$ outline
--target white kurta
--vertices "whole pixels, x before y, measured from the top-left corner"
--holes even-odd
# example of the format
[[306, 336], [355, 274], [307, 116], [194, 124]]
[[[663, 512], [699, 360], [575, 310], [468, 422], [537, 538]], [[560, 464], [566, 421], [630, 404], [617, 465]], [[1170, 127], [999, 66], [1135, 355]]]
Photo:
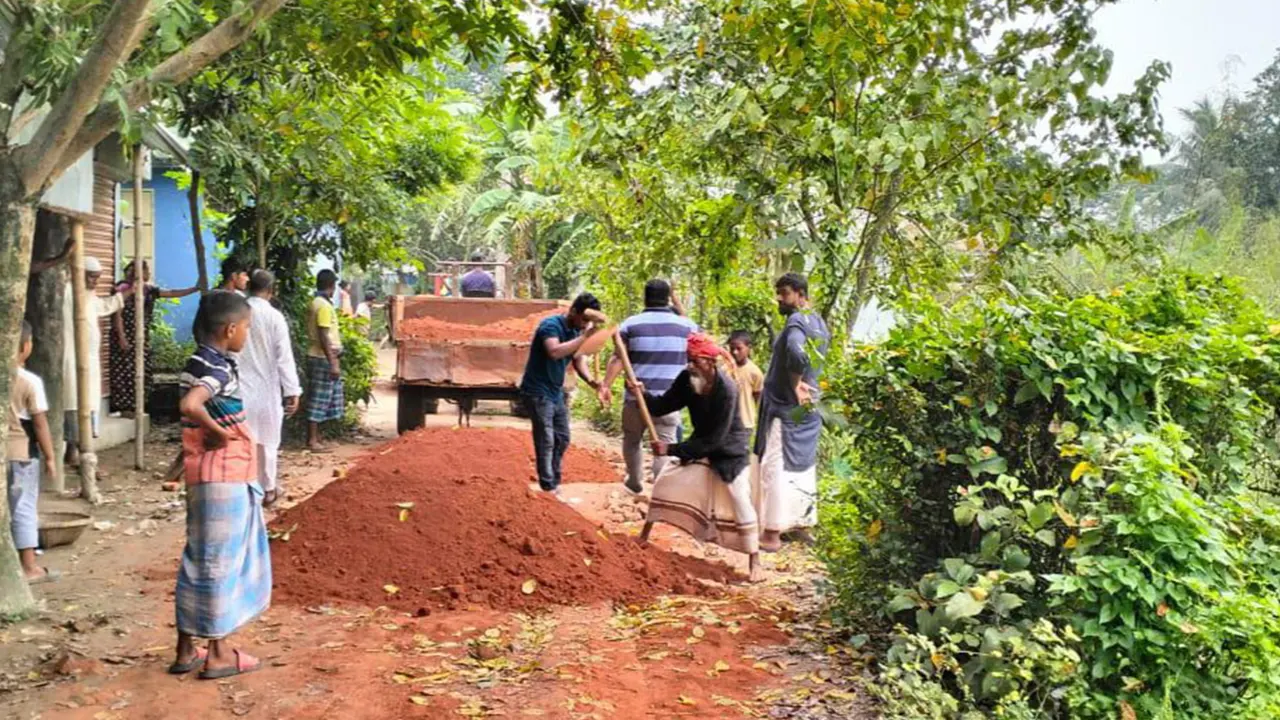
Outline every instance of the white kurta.
[[[124, 308], [125, 295], [118, 294], [101, 297], [89, 290], [88, 315], [90, 323], [89, 342], [89, 396], [93, 412], [98, 412], [102, 396], [101, 349], [102, 335], [98, 323], [98, 319], [110, 316]], [[68, 282], [64, 288], [64, 320], [63, 387], [64, 410], [73, 411], [78, 409], [75, 362], [74, 313], [72, 287]]]
[[265, 491], [275, 490], [277, 486], [278, 453], [284, 417], [282, 398], [300, 396], [301, 390], [287, 322], [284, 316], [267, 301], [261, 298], [251, 297], [248, 301], [252, 309], [249, 337], [238, 359], [243, 400], [249, 427], [258, 444], [262, 475], [260, 481]]

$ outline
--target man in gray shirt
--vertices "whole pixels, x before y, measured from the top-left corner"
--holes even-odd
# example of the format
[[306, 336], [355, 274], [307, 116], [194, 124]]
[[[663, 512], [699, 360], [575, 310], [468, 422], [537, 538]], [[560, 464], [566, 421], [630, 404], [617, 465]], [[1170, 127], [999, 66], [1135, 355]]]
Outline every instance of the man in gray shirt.
[[828, 349], [830, 333], [823, 319], [809, 308], [808, 281], [802, 275], [787, 273], [775, 283], [779, 310], [787, 319], [776, 341], [762, 396], [755, 449], [760, 458], [760, 494], [761, 550], [774, 551], [780, 548], [782, 533], [811, 528], [816, 522], [817, 481], [816, 476], [817, 447], [822, 425], [821, 417], [813, 406], [818, 394], [821, 361]]

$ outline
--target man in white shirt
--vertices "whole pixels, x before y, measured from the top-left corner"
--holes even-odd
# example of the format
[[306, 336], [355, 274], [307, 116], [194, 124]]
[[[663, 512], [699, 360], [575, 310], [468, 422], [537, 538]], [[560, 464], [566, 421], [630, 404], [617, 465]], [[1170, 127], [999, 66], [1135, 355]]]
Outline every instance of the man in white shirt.
[[253, 272], [248, 286], [252, 313], [248, 340], [238, 359], [242, 392], [248, 424], [258, 445], [260, 481], [265, 492], [264, 503], [270, 505], [279, 497], [278, 474], [278, 455], [284, 418], [293, 415], [298, 409], [301, 390], [287, 322], [282, 313], [271, 305], [275, 280], [271, 272], [260, 269]]
[[[98, 321], [122, 310], [127, 296], [120, 293], [104, 297], [96, 295], [95, 288], [103, 273], [101, 264], [96, 257], [86, 256], [81, 271], [87, 294], [87, 315], [90, 322], [88, 352], [88, 396], [90, 404], [91, 424], [94, 438], [98, 436], [98, 422], [102, 389], [100, 352], [102, 336]], [[63, 378], [65, 450], [64, 461], [67, 466], [79, 465], [79, 442], [77, 376], [75, 358], [75, 337], [74, 304], [71, 283], [67, 282], [64, 292], [63, 312], [64, 326]]]
[[372, 291], [366, 291], [364, 295], [364, 300], [358, 304], [355, 314], [357, 318], [362, 318], [369, 322], [372, 322], [372, 316], [373, 306], [376, 301], [376, 294]]

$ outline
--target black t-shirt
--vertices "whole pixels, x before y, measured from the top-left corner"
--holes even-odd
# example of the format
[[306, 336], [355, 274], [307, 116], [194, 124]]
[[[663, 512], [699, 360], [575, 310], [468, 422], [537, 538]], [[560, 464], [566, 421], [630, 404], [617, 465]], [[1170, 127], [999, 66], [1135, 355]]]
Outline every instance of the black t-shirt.
[[748, 452], [748, 435], [738, 411], [737, 386], [724, 372], [717, 371], [715, 384], [709, 393], [700, 396], [693, 390], [688, 369], [684, 370], [677, 377], [667, 392], [660, 397], [646, 396], [646, 402], [651, 413], [656, 416], [667, 415], [687, 407], [693, 424], [693, 433], [685, 442], [669, 445], [668, 454], [684, 463], [706, 459], [723, 481], [730, 483], [750, 464]]

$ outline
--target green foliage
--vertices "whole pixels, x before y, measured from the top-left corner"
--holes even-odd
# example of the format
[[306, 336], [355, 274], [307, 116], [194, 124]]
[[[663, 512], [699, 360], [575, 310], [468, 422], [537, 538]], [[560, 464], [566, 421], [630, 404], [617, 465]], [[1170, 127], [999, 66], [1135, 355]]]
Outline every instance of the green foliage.
[[[1111, 55], [1095, 43], [1090, 18], [1107, 0], [1018, 0], [822, 3], [725, 0], [668, 3], [653, 41], [662, 49], [660, 80], [630, 104], [582, 120], [584, 160], [617, 178], [595, 204], [608, 207], [614, 227], [608, 229], [611, 253], [599, 267], [614, 269], [619, 254], [634, 252], [679, 267], [687, 257], [700, 263], [711, 288], [718, 274], [766, 264], [774, 274], [800, 255], [821, 291], [820, 308], [829, 320], [853, 314], [873, 294], [910, 284], [941, 285], [971, 266], [984, 267], [980, 249], [999, 257], [1034, 245], [1069, 246], [1096, 237], [1101, 229], [1085, 205], [1121, 174], [1142, 176], [1140, 149], [1162, 145], [1154, 94], [1169, 68], [1157, 63], [1128, 92], [1106, 98], [1100, 91], [1111, 69]], [[1041, 18], [1033, 26], [1017, 21], [1028, 14]], [[643, 228], [646, 246], [633, 241]]]
[[1208, 277], [1167, 276], [1100, 296], [1001, 295], [963, 299], [948, 307], [930, 299], [914, 302], [885, 344], [856, 350], [828, 374], [829, 396], [848, 423], [852, 439], [835, 436], [825, 454], [835, 459], [825, 483], [831, 501], [823, 512], [823, 552], [830, 564], [833, 597], [849, 616], [864, 619], [877, 611], [902, 626], [888, 654], [883, 692], [892, 716], [903, 717], [930, 703], [934, 718], [979, 711], [1026, 718], [1073, 717], [1270, 717], [1279, 701], [1280, 629], [1273, 606], [1280, 589], [1280, 538], [1274, 505], [1276, 404], [1280, 390], [1280, 330], [1232, 283]]
[[341, 371], [347, 402], [350, 404], [370, 402], [378, 371], [376, 349], [367, 336], [368, 322], [362, 318], [339, 316], [339, 327], [343, 350], [341, 365]]
[[594, 393], [588, 389], [575, 392], [571, 409], [573, 415], [588, 422], [593, 429], [612, 436], [621, 436], [622, 432], [621, 414], [619, 404], [625, 390], [625, 382], [620, 376], [615, 382], [612, 388], [614, 394], [615, 402], [610, 406], [605, 406], [600, 403]]
[[181, 371], [195, 350], [194, 340], [183, 343], [177, 341], [174, 329], [164, 321], [161, 314], [157, 313], [151, 324], [149, 336], [149, 351], [151, 355], [153, 371], [163, 373], [172, 373]]

